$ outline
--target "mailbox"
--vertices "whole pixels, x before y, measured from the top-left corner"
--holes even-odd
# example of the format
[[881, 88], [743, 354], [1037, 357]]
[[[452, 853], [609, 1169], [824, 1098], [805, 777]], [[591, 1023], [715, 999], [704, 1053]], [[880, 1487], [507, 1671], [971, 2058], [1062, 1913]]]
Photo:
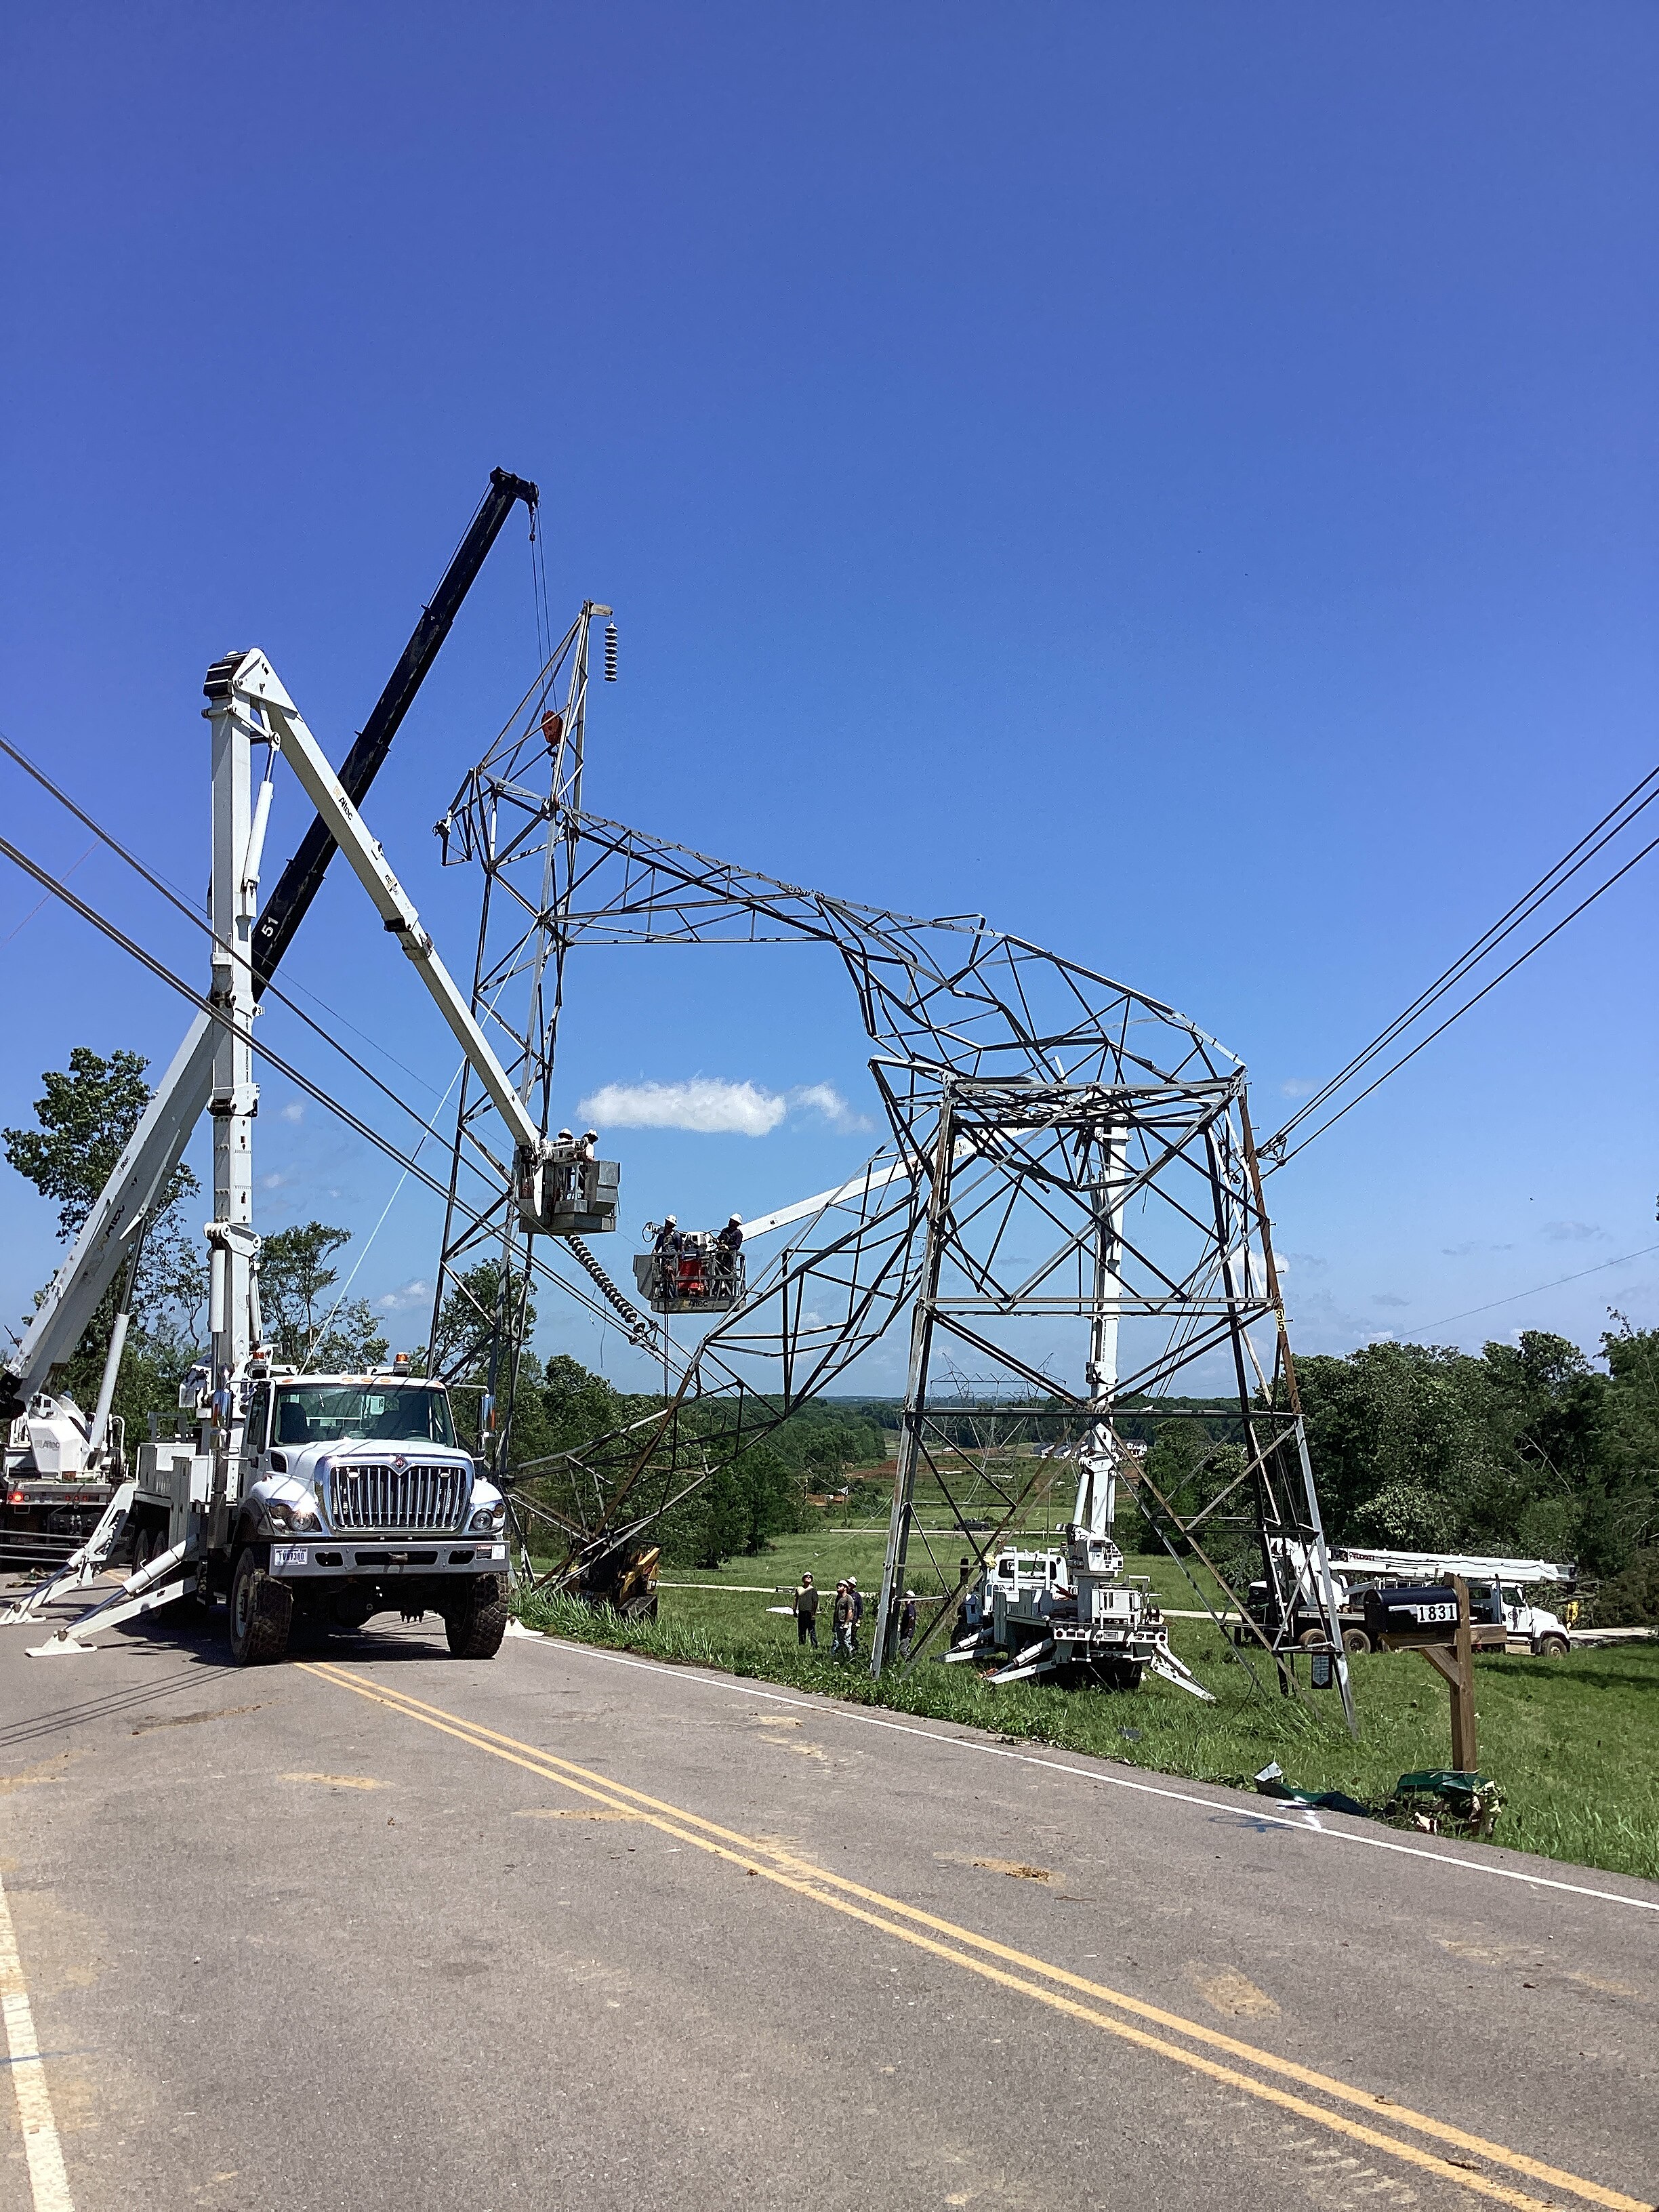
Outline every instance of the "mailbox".
[[1459, 1602], [1456, 1589], [1449, 1584], [1425, 1584], [1368, 1590], [1364, 1596], [1365, 1626], [1374, 1645], [1380, 1647], [1385, 1637], [1392, 1644], [1450, 1644], [1455, 1639], [1459, 1617]]

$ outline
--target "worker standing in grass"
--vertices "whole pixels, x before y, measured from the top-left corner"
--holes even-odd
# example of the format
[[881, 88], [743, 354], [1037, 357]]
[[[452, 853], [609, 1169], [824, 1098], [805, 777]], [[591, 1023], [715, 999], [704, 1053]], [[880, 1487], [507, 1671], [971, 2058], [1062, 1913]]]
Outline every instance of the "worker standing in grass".
[[899, 1620], [899, 1649], [902, 1658], [908, 1661], [910, 1656], [918, 1624], [918, 1604], [914, 1589], [906, 1589]]
[[798, 1628], [798, 1644], [804, 1646], [809, 1644], [817, 1650], [816, 1617], [818, 1603], [818, 1594], [811, 1571], [804, 1571], [799, 1585], [793, 1593], [793, 1607]]
[[832, 1656], [850, 1662], [854, 1658], [854, 1597], [847, 1580], [838, 1582], [832, 1609], [833, 1636], [832, 1640]]
[[848, 1585], [852, 1602], [851, 1627], [851, 1656], [856, 1658], [858, 1653], [859, 1632], [864, 1618], [865, 1602], [862, 1593], [859, 1590], [855, 1577], [849, 1577]]

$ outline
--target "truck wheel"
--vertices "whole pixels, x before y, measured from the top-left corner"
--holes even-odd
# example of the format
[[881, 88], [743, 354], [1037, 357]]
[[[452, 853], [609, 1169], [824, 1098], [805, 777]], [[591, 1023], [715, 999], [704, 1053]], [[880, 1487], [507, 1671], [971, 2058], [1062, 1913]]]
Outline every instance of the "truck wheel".
[[447, 1610], [444, 1616], [450, 1653], [457, 1658], [486, 1660], [496, 1656], [505, 1634], [509, 1612], [496, 1577], [482, 1575], [472, 1581], [459, 1603]]
[[1539, 1645], [1539, 1655], [1548, 1659], [1559, 1659], [1569, 1656], [1571, 1647], [1568, 1639], [1557, 1633], [1549, 1633], [1541, 1638]]
[[235, 1664], [248, 1665], [274, 1662], [285, 1656], [293, 1613], [293, 1592], [270, 1577], [252, 1547], [240, 1553], [234, 1571], [229, 1599], [231, 1654]]
[[1370, 1654], [1373, 1649], [1371, 1640], [1366, 1631], [1358, 1628], [1348, 1628], [1343, 1634], [1343, 1649], [1350, 1654]]

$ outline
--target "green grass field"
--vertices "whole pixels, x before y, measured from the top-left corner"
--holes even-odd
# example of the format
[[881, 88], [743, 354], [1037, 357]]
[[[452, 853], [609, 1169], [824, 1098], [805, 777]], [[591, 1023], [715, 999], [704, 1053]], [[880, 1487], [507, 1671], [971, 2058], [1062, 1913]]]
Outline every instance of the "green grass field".
[[[1271, 1687], [1262, 1695], [1208, 1620], [1172, 1620], [1173, 1648], [1219, 1700], [1209, 1706], [1150, 1676], [1139, 1692], [1068, 1691], [1030, 1684], [991, 1688], [970, 1668], [922, 1660], [909, 1674], [890, 1669], [881, 1683], [797, 1646], [793, 1621], [768, 1612], [809, 1565], [821, 1587], [850, 1571], [872, 1595], [879, 1588], [885, 1528], [850, 1527], [781, 1539], [758, 1557], [734, 1559], [713, 1574], [670, 1573], [662, 1589], [658, 1622], [629, 1626], [566, 1601], [525, 1602], [529, 1626], [981, 1728], [1185, 1777], [1248, 1786], [1254, 1773], [1275, 1758], [1297, 1788], [1340, 1790], [1380, 1808], [1403, 1771], [1444, 1766], [1449, 1757], [1447, 1692], [1426, 1663], [1410, 1653], [1358, 1657], [1352, 1666], [1362, 1739], [1348, 1738], [1334, 1693], [1287, 1700]], [[1503, 1785], [1507, 1802], [1494, 1838], [1501, 1844], [1617, 1872], [1659, 1879], [1659, 1642], [1582, 1650], [1561, 1662], [1514, 1656], [1481, 1659], [1478, 1700], [1480, 1770]], [[1171, 1561], [1133, 1559], [1129, 1571], [1146, 1573], [1168, 1606], [1195, 1608], [1198, 1601]], [[934, 1544], [941, 1562], [961, 1556], [955, 1532]], [[826, 1604], [819, 1636], [829, 1642]]]

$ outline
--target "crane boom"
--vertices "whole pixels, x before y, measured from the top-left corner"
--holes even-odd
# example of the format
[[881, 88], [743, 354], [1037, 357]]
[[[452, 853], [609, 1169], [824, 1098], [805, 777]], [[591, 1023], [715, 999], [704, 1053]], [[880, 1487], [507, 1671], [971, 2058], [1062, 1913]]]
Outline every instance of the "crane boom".
[[[0, 1422], [18, 1414], [55, 1364], [70, 1357], [117, 1273], [141, 1225], [159, 1203], [212, 1092], [215, 1024], [203, 1013], [195, 1018], [15, 1352], [0, 1367]], [[341, 770], [340, 783], [354, 806], [361, 803], [384, 762], [393, 738], [514, 504], [521, 500], [534, 515], [539, 495], [534, 483], [496, 468], [483, 500]], [[262, 994], [321, 884], [335, 842], [321, 818], [314, 820], [266, 902], [252, 940], [254, 995]], [[224, 681], [222, 661], [210, 674], [210, 684]], [[243, 655], [226, 657], [233, 671]]]
[[396, 935], [510, 1131], [519, 1151], [535, 1155], [542, 1146], [541, 1133], [480, 1029], [465, 994], [455, 985], [399, 880], [331, 769], [324, 752], [262, 653], [246, 655], [234, 678], [237, 698], [257, 704], [328, 833], [362, 884], [388, 932]]

